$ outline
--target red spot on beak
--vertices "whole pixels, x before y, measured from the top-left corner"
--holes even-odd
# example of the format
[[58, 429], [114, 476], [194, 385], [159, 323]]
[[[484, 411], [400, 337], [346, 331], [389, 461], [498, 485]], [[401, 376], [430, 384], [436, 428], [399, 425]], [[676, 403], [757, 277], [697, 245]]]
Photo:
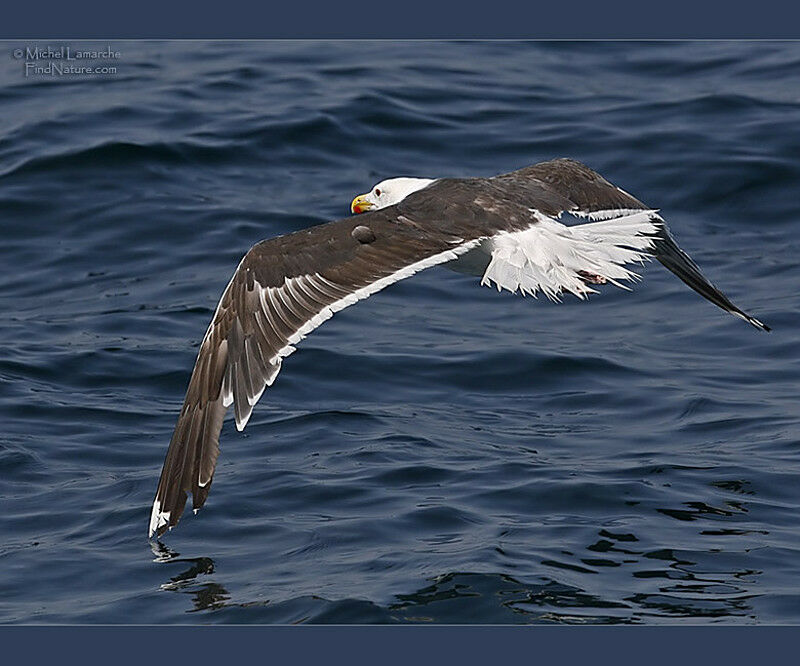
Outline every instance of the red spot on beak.
[[351, 207], [351, 212], [357, 214], [365, 212], [373, 208], [373, 204], [372, 204], [364, 198], [367, 195], [359, 195], [352, 200]]

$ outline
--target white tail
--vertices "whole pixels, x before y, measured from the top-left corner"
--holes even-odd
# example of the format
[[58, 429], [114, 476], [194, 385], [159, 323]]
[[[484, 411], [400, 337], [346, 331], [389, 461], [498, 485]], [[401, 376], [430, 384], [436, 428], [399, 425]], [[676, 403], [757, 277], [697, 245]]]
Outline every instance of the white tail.
[[[623, 266], [635, 262], [642, 263], [650, 258], [649, 250], [653, 248], [653, 238], [663, 221], [655, 210], [618, 211], [618, 217], [609, 217], [600, 221], [572, 226], [568, 226], [535, 211], [537, 222], [525, 231], [503, 233], [491, 239], [491, 259], [481, 281], [481, 285], [489, 285], [493, 282], [498, 288], [535, 296], [540, 289], [550, 300], [559, 301], [561, 293], [569, 292], [582, 299], [597, 291], [588, 286], [587, 275], [597, 282], [609, 282], [621, 288], [628, 289], [618, 281], [638, 279], [638, 275]], [[598, 213], [592, 217], [606, 217]]]

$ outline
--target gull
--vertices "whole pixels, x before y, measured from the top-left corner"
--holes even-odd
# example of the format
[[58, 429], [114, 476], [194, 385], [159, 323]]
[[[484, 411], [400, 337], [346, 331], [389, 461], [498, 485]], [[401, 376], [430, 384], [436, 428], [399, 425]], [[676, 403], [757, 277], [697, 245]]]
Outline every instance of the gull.
[[351, 212], [359, 214], [259, 242], [245, 254], [224, 291], [201, 344], [182, 407], [166, 455], [150, 517], [149, 537], [159, 536], [178, 523], [190, 491], [195, 512], [207, 501], [219, 452], [219, 438], [224, 416], [232, 406], [237, 430], [243, 431], [261, 394], [275, 381], [284, 359], [296, 350], [295, 345], [338, 311], [424, 269], [439, 265], [482, 278], [479, 284], [558, 301], [567, 293], [583, 301], [605, 283], [629, 290], [625, 283], [640, 278], [629, 266], [654, 258], [691, 288], [727, 312], [766, 332], [770, 327], [740, 309], [704, 277], [695, 262], [676, 244], [658, 210], [646, 205], [579, 162], [563, 157], [488, 178], [391, 178], [352, 200]]

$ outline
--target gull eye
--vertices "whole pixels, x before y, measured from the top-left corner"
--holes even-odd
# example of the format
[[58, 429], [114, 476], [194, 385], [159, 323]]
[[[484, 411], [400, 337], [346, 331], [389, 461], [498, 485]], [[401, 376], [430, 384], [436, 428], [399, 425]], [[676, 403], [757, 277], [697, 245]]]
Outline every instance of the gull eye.
[[380, 196], [381, 194], [381, 190], [376, 188], [375, 192], [376, 196]]

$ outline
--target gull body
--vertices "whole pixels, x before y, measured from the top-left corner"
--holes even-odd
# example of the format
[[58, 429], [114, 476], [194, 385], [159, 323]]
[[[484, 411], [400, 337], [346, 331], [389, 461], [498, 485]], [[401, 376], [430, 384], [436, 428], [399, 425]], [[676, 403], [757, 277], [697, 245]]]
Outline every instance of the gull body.
[[770, 328], [736, 306], [702, 274], [695, 262], [676, 244], [658, 210], [650, 208], [585, 165], [570, 159], [555, 159], [489, 178], [391, 178], [352, 200], [351, 211], [357, 215], [259, 242], [245, 254], [223, 294], [201, 345], [165, 460], [150, 516], [149, 536], [160, 535], [179, 521], [189, 492], [196, 512], [207, 499], [219, 452], [219, 436], [226, 411], [232, 406], [237, 429], [243, 430], [260, 396], [276, 379], [284, 358], [294, 352], [297, 343], [336, 312], [426, 268], [438, 265], [481, 277], [481, 284], [531, 296], [541, 293], [555, 302], [570, 293], [583, 301], [605, 283], [628, 290], [626, 283], [640, 278], [630, 267], [654, 258], [705, 299], [761, 330]]

